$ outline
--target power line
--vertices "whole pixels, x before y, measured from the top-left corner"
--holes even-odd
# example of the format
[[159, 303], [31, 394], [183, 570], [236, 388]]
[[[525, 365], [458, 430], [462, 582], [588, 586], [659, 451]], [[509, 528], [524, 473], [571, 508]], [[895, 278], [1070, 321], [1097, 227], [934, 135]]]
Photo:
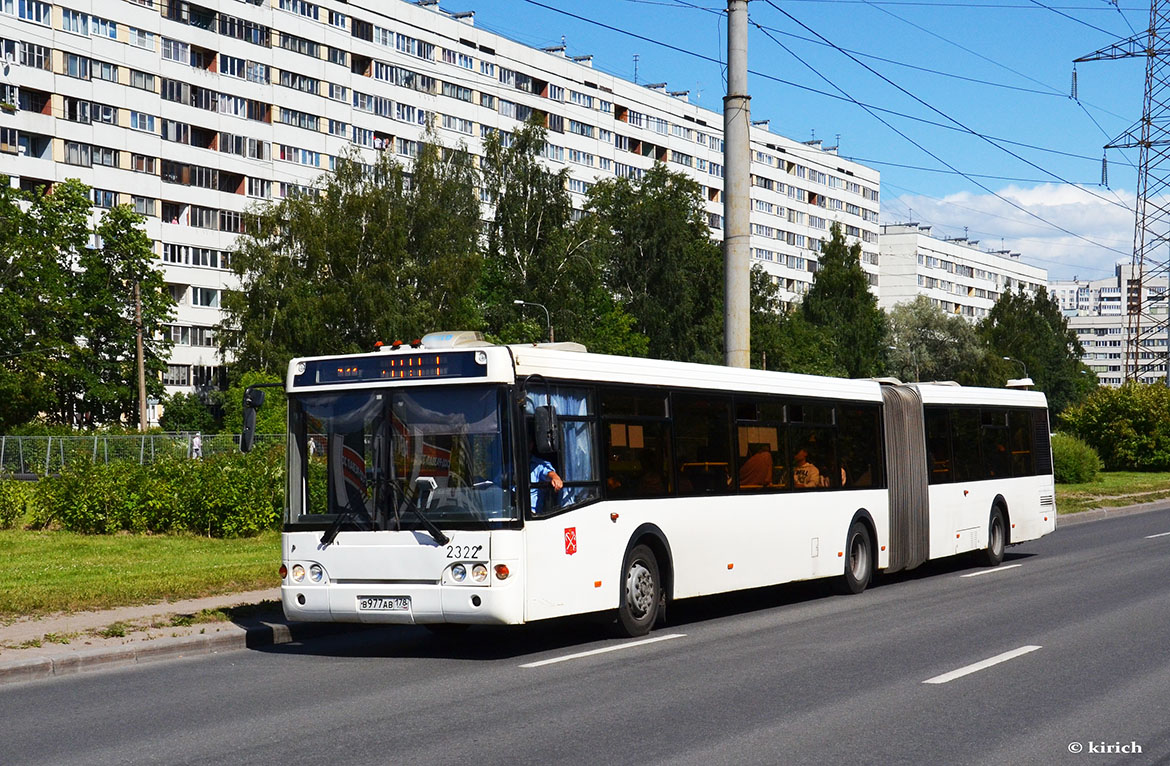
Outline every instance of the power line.
[[[968, 127], [963, 123], [930, 104], [854, 57], [843, 51], [837, 46], [778, 6], [771, 0], [765, 0], [766, 3], [798, 25], [823, 40], [877, 77], [923, 106], [955, 124], [971, 135], [975, 136], [1035, 169], [1047, 174], [1057, 180], [1069, 185], [1076, 185], [1057, 174], [1001, 146], [984, 135]], [[1086, 190], [1088, 193], [1112, 204], [1118, 204], [1102, 196]], [[826, 81], [832, 83], [813, 68], [809, 67]], [[800, 61], [807, 66], [806, 62]]]
[[[1077, 238], [1106, 249], [1121, 253], [1120, 251], [1093, 241], [1088, 238], [1078, 234], [1044, 218], [994, 191], [979, 181], [963, 173], [946, 161], [879, 116], [871, 110], [866, 109], [871, 115], [903, 138], [937, 161], [953, 171], [961, 175], [973, 184], [988, 193], [1000, 199], [1011, 206], [1016, 208], [1028, 215], [1047, 224], [1056, 229]], [[797, 56], [782, 43], [767, 32], [764, 32], [770, 39], [818, 76], [855, 103], [858, 103], [842, 89], [817, 70]], [[781, 9], [771, 0], [764, 0], [771, 6], [807, 30], [814, 34], [818, 34], [794, 18], [789, 14]], [[888, 79], [883, 77], [874, 71], [874, 74], [889, 82]], [[1031, 164], [1044, 172], [1049, 172], [1031, 163], [1027, 164]], [[873, 70], [863, 64], [860, 64], [872, 72]], [[1116, 204], [1109, 200], [1104, 200], [1112, 204]], [[1064, 181], [1066, 184], [1070, 182]], [[1103, 199], [1097, 195], [1093, 195]]]
[[[865, 109], [895, 116], [916, 122], [956, 132], [971, 133], [969, 129], [962, 128], [872, 104], [798, 83], [756, 70], [748, 70], [753, 76], [810, 93], [859, 106]], [[720, 60], [577, 14], [534, 0], [522, 0], [527, 3], [574, 19], [595, 26], [723, 67], [724, 63]], [[977, 134], [996, 142], [1047, 153], [1098, 163], [1098, 157], [1079, 154], [1026, 143], [988, 134]]]
[[[845, 158], [861, 164], [874, 165], [882, 165], [938, 174], [958, 175], [967, 178], [982, 178], [994, 180], [1029, 183], [1050, 183], [1048, 179], [1025, 178], [973, 173], [937, 168], [933, 168], [873, 159], [850, 156]], [[1089, 185], [1089, 183], [1073, 184], [1079, 187]]]
[[[1048, 85], [1046, 90], [1041, 90], [991, 81], [943, 71], [854, 50], [843, 49], [860, 57], [935, 75], [988, 86], [1032, 94], [1065, 98], [1066, 94], [1059, 90]], [[766, 29], [781, 35], [814, 44], [829, 47], [822, 41], [765, 25], [757, 25], [762, 29]], [[681, 0], [674, 0], [670, 5], [695, 9], [722, 16], [722, 12]], [[654, 0], [627, 0], [627, 2], [644, 2], [657, 5], [665, 4]]]
[[[962, 1], [954, 2], [942, 2], [926, 0], [790, 0], [790, 2], [800, 2], [830, 4], [855, 4], [901, 6], [957, 8], [965, 9], [972, 8], [983, 8], [999, 10], [1035, 10], [1034, 6], [1018, 4], [972, 3]], [[1104, 11], [1104, 8], [1088, 8], [1081, 6], [1052, 6], [1061, 10], [1084, 11]], [[1118, 11], [1143, 11], [1149, 9], [1137, 8], [1128, 8], [1122, 9], [1118, 7]], [[1111, 4], [1111, 0], [1104, 0]]]
[[1083, 25], [1109, 36], [1114, 36], [1111, 32], [1072, 16], [1055, 7], [1047, 5], [1036, 0], [1031, 0], [1032, 4], [1053, 12], [1076, 23]]

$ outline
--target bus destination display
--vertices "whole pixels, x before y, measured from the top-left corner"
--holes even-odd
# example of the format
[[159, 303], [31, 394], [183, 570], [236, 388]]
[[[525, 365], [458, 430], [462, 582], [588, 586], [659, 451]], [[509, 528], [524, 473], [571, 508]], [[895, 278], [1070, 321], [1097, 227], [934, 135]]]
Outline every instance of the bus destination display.
[[477, 361], [475, 352], [449, 352], [445, 353], [421, 352], [415, 353], [308, 361], [299, 364], [294, 380], [294, 386], [330, 385], [348, 383], [363, 383], [409, 379], [460, 378], [484, 377], [487, 373], [486, 365]]

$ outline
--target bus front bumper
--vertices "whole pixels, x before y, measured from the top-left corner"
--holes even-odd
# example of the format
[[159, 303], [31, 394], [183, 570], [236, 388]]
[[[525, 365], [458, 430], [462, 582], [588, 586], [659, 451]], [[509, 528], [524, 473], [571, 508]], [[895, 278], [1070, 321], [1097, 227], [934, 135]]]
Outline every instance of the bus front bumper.
[[442, 584], [427, 584], [371, 583], [285, 584], [281, 586], [282, 603], [286, 618], [291, 621], [320, 622], [343, 622], [385, 624], [518, 624], [523, 622], [522, 590], [518, 582], [502, 586], [469, 586]]

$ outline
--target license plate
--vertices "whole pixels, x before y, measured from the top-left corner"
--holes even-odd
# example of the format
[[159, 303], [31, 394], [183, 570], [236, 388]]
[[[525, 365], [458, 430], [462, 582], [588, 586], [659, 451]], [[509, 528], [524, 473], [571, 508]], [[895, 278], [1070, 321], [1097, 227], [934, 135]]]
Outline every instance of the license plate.
[[410, 597], [390, 596], [359, 596], [357, 599], [358, 611], [410, 611], [411, 605]]

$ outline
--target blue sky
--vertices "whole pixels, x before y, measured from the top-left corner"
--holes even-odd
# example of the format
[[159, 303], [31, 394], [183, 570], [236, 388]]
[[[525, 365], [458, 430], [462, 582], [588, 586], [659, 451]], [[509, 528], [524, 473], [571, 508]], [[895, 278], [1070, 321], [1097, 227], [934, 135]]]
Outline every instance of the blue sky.
[[[1069, 98], [1074, 60], [1148, 27], [1149, 6], [1133, 0], [993, 0], [751, 0], [748, 57], [753, 120], [769, 119], [773, 131], [798, 140], [819, 139], [882, 173], [882, 221], [931, 223], [937, 236], [970, 236], [989, 248], [1019, 251], [1025, 261], [1049, 269], [1051, 279], [1111, 276], [1114, 263], [1132, 253], [1136, 150], [1109, 150], [1108, 188], [1100, 185], [1102, 146], [1134, 125], [1141, 116], [1145, 61], [1136, 59], [1078, 64], [1078, 101]], [[630, 79], [644, 83], [667, 82], [670, 90], [689, 90], [692, 100], [718, 112], [725, 87], [725, 3], [712, 0], [442, 0], [445, 11], [475, 10], [475, 25], [535, 47], [566, 44], [568, 55], [594, 55], [594, 68]], [[868, 104], [877, 116], [852, 101]]]

